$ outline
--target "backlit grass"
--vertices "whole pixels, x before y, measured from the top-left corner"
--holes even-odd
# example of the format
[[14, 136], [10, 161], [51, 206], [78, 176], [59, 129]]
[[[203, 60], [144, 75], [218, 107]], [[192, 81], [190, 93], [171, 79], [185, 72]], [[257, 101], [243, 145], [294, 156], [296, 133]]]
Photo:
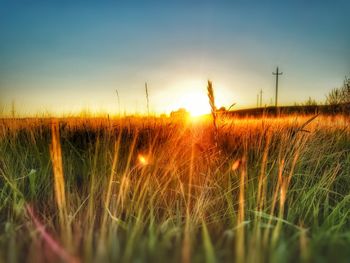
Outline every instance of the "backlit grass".
[[214, 130], [211, 120], [181, 122], [168, 119], [142, 118], [106, 119], [102, 118], [32, 119], [7, 119], [0, 122], [0, 261], [7, 262], [216, 262], [347, 262], [350, 257], [350, 120], [341, 116], [319, 116], [303, 127], [312, 116], [291, 116], [289, 117], [253, 119], [218, 119]]

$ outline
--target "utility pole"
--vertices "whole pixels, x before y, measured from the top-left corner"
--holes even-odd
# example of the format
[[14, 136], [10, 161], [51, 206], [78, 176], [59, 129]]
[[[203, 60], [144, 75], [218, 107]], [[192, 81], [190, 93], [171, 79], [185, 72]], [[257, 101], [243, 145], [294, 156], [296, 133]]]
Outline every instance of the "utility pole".
[[147, 82], [145, 82], [145, 88], [146, 96], [147, 104], [148, 118], [150, 114], [149, 107], [149, 96], [148, 91]]
[[278, 79], [279, 75], [282, 75], [283, 73], [284, 72], [279, 72], [279, 68], [277, 66], [276, 72], [271, 73], [276, 76], [276, 86], [275, 101], [275, 106], [277, 109], [278, 103]]
[[262, 107], [262, 94], [263, 92], [261, 88], [260, 93], [260, 107]]
[[259, 92], [257, 95], [257, 108], [259, 108]]

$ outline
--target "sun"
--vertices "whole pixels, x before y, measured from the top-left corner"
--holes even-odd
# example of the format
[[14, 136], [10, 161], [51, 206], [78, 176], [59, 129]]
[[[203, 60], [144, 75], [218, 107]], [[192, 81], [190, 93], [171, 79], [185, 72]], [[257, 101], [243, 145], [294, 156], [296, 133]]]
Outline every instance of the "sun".
[[208, 98], [207, 98], [205, 93], [203, 92], [191, 92], [184, 95], [182, 99], [182, 107], [186, 109], [190, 114], [193, 118], [194, 117], [210, 113], [210, 107], [208, 102]]
[[185, 109], [190, 113], [191, 117], [195, 117], [206, 114], [210, 113], [210, 107], [206, 91], [206, 81], [187, 81], [186, 82], [176, 83], [173, 88], [176, 92], [173, 97], [173, 102], [169, 105], [170, 112], [181, 108]]

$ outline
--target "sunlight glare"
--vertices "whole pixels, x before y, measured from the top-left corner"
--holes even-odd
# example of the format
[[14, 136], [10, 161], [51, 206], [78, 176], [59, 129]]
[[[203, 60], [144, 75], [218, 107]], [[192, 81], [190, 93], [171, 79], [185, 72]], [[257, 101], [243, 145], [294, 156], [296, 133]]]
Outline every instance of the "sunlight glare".
[[174, 86], [174, 90], [178, 90], [176, 98], [174, 98], [174, 103], [169, 107], [171, 111], [176, 110], [180, 108], [184, 108], [190, 113], [191, 117], [194, 117], [210, 113], [210, 108], [206, 92], [206, 83], [203, 81], [185, 81], [187, 82], [178, 83]]
[[139, 154], [138, 157], [139, 163], [143, 166], [145, 166], [149, 164], [148, 159], [146, 158], [147, 157], [141, 154]]

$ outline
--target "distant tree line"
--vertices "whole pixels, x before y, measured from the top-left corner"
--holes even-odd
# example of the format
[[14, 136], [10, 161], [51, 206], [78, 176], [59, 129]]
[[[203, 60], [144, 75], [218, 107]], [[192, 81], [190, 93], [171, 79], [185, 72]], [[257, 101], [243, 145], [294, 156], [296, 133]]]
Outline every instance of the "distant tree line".
[[326, 98], [326, 103], [329, 105], [336, 105], [334, 106], [346, 105], [350, 104], [350, 78], [345, 77], [345, 79], [342, 87], [335, 88], [329, 92]]

